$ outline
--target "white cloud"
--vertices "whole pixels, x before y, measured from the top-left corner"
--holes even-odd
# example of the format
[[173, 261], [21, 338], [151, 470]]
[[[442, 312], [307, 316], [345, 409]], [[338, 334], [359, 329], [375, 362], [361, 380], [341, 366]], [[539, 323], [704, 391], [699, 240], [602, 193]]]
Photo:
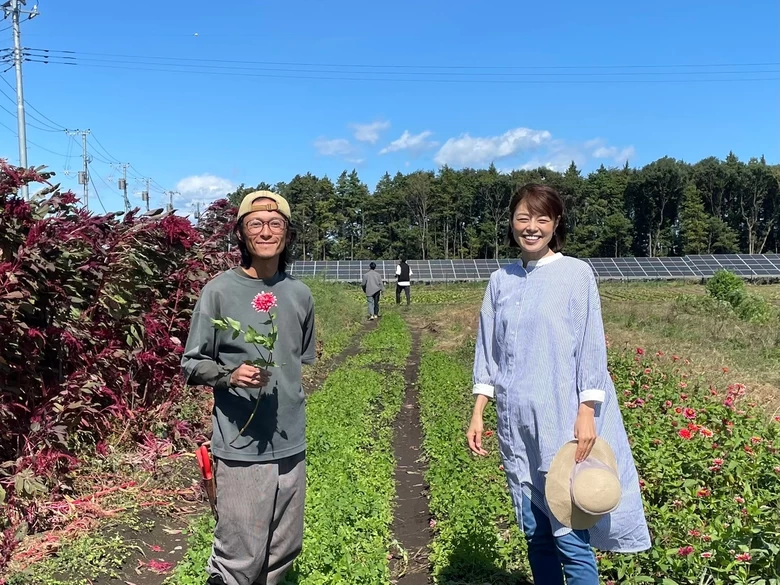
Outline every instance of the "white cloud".
[[403, 150], [407, 150], [414, 154], [437, 146], [438, 142], [427, 140], [433, 133], [427, 130], [415, 135], [412, 134], [406, 129], [399, 138], [393, 141], [379, 152], [380, 155]]
[[376, 121], [364, 124], [354, 123], [349, 124], [349, 127], [354, 130], [354, 136], [357, 141], [374, 144], [379, 140], [380, 132], [389, 129], [391, 125], [389, 121]]
[[481, 166], [489, 164], [496, 160], [504, 158], [526, 151], [533, 151], [551, 140], [551, 132], [544, 130], [535, 130], [521, 127], [509, 130], [502, 135], [485, 137], [473, 137], [466, 133], [457, 138], [451, 138], [443, 145], [434, 158], [437, 164], [459, 167], [466, 166]]
[[348, 140], [343, 138], [333, 139], [328, 139], [321, 137], [314, 141], [314, 145], [320, 155], [327, 156], [348, 156], [354, 152], [354, 148]]
[[230, 180], [210, 174], [202, 174], [182, 178], [176, 185], [175, 190], [180, 193], [175, 196], [175, 200], [182, 203], [188, 208], [193, 208], [197, 202], [201, 204], [201, 211], [212, 202], [225, 196], [236, 188]]
[[519, 168], [523, 170], [529, 170], [543, 167], [563, 173], [573, 161], [580, 170], [596, 159], [609, 159], [615, 164], [621, 166], [635, 154], [634, 146], [620, 147], [608, 145], [604, 139], [597, 138], [581, 143], [571, 142], [563, 140], [552, 140], [543, 153], [522, 164]]

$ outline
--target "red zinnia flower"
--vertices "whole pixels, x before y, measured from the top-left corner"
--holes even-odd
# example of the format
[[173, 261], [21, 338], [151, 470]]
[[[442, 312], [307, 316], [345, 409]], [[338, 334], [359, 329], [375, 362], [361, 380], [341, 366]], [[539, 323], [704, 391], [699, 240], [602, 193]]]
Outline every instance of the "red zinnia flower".
[[697, 497], [708, 497], [711, 495], [711, 491], [707, 488], [703, 488], [697, 491]]
[[675, 411], [677, 414], [682, 414], [683, 410], [681, 407], [677, 407], [676, 406]]
[[277, 306], [277, 300], [274, 294], [270, 292], [262, 292], [256, 295], [252, 301], [253, 308], [258, 312], [268, 312], [272, 308]]
[[751, 442], [754, 444], [758, 444], [762, 441], [761, 437], [756, 436], [752, 436], [751, 438]]
[[708, 438], [713, 436], [714, 432], [709, 429], [704, 427], [702, 427], [699, 431], [703, 436]]
[[680, 437], [686, 440], [690, 440], [692, 437], [690, 430], [686, 429], [681, 429], [678, 433]]

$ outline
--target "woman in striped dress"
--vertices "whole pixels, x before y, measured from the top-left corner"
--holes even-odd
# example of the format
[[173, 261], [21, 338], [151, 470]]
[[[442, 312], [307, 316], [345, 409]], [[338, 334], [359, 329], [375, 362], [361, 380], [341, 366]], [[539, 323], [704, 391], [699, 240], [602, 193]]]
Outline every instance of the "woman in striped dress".
[[[509, 238], [511, 246], [520, 248], [522, 260], [492, 273], [482, 306], [475, 355], [473, 392], [476, 400], [467, 436], [470, 449], [479, 456], [487, 454], [482, 447], [483, 409], [492, 397], [496, 400], [500, 452], [518, 520], [528, 543], [529, 562], [537, 585], [564, 585], [564, 574], [568, 585], [598, 585], [597, 565], [591, 546], [607, 551], [636, 552], [650, 548], [650, 538], [643, 511], [637, 474], [612, 381], [607, 369], [606, 348], [597, 283], [588, 263], [560, 254], [565, 238], [563, 201], [552, 187], [530, 184], [520, 189], [511, 200]], [[609, 443], [617, 459], [622, 495], [619, 507], [602, 518], [590, 531], [574, 530], [561, 525], [551, 513], [545, 499], [545, 476], [555, 455], [565, 443], [577, 439], [576, 462], [581, 462], [589, 455], [597, 436]]]

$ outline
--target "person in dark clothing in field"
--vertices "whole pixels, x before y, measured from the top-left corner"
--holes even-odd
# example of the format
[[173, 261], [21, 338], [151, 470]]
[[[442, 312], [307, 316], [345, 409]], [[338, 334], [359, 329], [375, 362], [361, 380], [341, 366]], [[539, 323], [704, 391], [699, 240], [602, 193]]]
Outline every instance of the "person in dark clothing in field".
[[369, 266], [370, 270], [364, 275], [362, 282], [362, 288], [367, 297], [369, 320], [377, 320], [379, 313], [379, 303], [382, 291], [384, 290], [384, 285], [381, 276], [376, 270], [376, 262], [371, 262]]
[[410, 293], [411, 277], [413, 273], [410, 267], [404, 258], [402, 258], [396, 268], [396, 276], [397, 280], [396, 289], [396, 303], [400, 305], [401, 299], [401, 291], [405, 292], [407, 307], [410, 303]]
[[[302, 548], [306, 479], [305, 400], [302, 385], [302, 364], [313, 364], [316, 358], [314, 301], [309, 287], [286, 272], [291, 244], [295, 236], [289, 203], [280, 195], [265, 190], [246, 195], [239, 208], [235, 229], [241, 252], [241, 265], [216, 276], [203, 289], [192, 314], [190, 330], [181, 362], [187, 383], [213, 387], [213, 398], [211, 451], [214, 455], [218, 519], [215, 528], [211, 554], [206, 566], [207, 585], [280, 585]], [[213, 320], [228, 317], [255, 328], [262, 336], [270, 334], [270, 324], [257, 312], [274, 310], [278, 331], [273, 357], [280, 365], [261, 369], [249, 363], [260, 355], [256, 346], [229, 332], [215, 329]], [[257, 416], [251, 417], [254, 402]]]

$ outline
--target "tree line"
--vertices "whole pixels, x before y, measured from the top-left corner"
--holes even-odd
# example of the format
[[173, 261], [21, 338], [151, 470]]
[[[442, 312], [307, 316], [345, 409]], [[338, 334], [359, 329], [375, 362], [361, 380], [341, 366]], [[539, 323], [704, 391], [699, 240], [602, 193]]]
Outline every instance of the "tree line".
[[240, 186], [227, 197], [236, 206], [244, 195], [259, 188], [282, 193], [291, 204], [298, 233], [296, 257], [308, 260], [354, 260], [380, 258], [496, 258], [515, 255], [506, 244], [509, 200], [514, 191], [525, 183], [538, 182], [555, 186], [564, 197], [567, 209], [568, 254], [583, 257], [654, 256], [732, 253], [777, 253], [780, 246], [780, 165], [768, 165], [763, 156], [744, 162], [731, 153], [723, 160], [713, 156], [692, 164], [666, 156], [640, 168], [600, 168], [584, 176], [573, 162], [563, 174], [546, 168], [501, 173], [496, 168], [455, 170], [446, 166], [437, 171], [385, 174], [372, 192], [355, 171], [343, 171], [336, 181], [308, 173], [274, 185], [262, 182], [255, 187]]

